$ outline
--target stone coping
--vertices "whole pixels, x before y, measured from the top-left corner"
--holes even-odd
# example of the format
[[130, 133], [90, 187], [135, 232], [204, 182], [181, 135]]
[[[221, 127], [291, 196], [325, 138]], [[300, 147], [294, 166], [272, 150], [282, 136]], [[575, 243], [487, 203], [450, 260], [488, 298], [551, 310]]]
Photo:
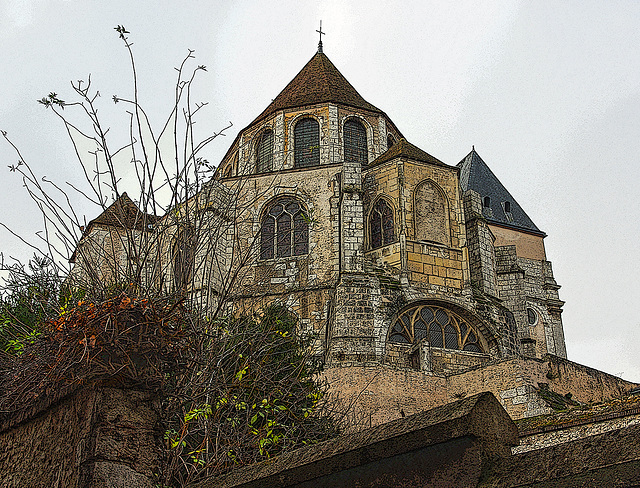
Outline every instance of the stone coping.
[[477, 395], [352, 434], [340, 437], [284, 454], [279, 457], [241, 468], [220, 476], [189, 485], [192, 488], [221, 488], [270, 486], [275, 487], [286, 487], [384, 459], [463, 437], [471, 437], [479, 441], [490, 458], [510, 455], [510, 447], [518, 444], [517, 430], [513, 422], [495, 397], [489, 391]]
[[629, 416], [640, 415], [640, 396], [631, 396], [623, 398], [615, 399], [599, 404], [587, 406], [576, 407], [566, 411], [558, 412], [540, 416], [520, 419], [516, 421], [519, 431], [521, 437], [560, 430], [583, 425], [606, 421]]

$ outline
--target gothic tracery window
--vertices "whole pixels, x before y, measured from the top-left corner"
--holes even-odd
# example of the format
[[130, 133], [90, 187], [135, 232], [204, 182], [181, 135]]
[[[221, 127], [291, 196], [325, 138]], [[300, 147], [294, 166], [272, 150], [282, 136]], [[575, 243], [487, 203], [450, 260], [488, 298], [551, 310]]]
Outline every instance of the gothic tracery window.
[[274, 135], [272, 130], [266, 130], [261, 135], [256, 148], [256, 172], [261, 173], [271, 171], [273, 168], [273, 155]]
[[294, 132], [294, 163], [296, 168], [310, 167], [320, 164], [320, 151], [319, 124], [314, 118], [304, 118], [295, 125]]
[[284, 257], [304, 255], [308, 253], [309, 243], [309, 230], [308, 219], [305, 210], [299, 202], [291, 197], [276, 201], [270, 208], [263, 218], [261, 228], [261, 236], [260, 255], [261, 259], [271, 259], [275, 257]]
[[389, 342], [412, 344], [426, 338], [432, 347], [463, 350], [473, 352], [483, 352], [477, 332], [462, 318], [450, 310], [434, 305], [418, 305], [401, 313], [392, 326], [389, 335]]
[[389, 204], [384, 199], [380, 199], [375, 204], [370, 215], [370, 240], [372, 249], [385, 246], [395, 241], [394, 223], [393, 216], [393, 210]]
[[357, 162], [364, 166], [368, 163], [368, 154], [366, 130], [361, 122], [354, 118], [350, 118], [345, 122], [343, 127], [344, 139], [344, 160]]

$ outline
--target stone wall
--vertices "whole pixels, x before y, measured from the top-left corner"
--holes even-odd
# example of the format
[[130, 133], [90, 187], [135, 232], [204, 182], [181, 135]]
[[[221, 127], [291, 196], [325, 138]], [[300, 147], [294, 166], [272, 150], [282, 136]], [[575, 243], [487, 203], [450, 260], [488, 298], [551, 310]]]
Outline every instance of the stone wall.
[[[344, 402], [353, 402], [357, 425], [376, 425], [449, 402], [485, 391], [491, 391], [513, 419], [517, 419], [551, 413], [551, 409], [538, 394], [541, 384], [548, 385], [549, 389], [562, 395], [570, 393], [574, 399], [584, 403], [599, 402], [624, 395], [635, 385], [616, 377], [562, 358], [549, 355], [542, 359], [528, 358], [512, 358], [490, 362], [477, 358], [482, 364], [464, 372], [445, 375], [413, 370], [396, 368], [390, 365], [360, 367], [354, 366], [329, 368], [324, 373], [324, 378], [329, 382], [332, 391], [338, 393]], [[447, 361], [446, 356], [439, 356], [438, 361]], [[456, 365], [446, 366], [454, 371]]]
[[544, 245], [543, 237], [539, 235], [534, 235], [517, 230], [499, 226], [488, 224], [489, 228], [495, 237], [495, 247], [510, 246], [515, 246], [516, 252], [519, 257], [542, 261], [546, 261], [546, 255]]
[[3, 488], [107, 488], [152, 488], [161, 463], [161, 433], [159, 429], [160, 406], [152, 392], [88, 386], [78, 390], [55, 404], [16, 423], [16, 419], [6, 421], [0, 428], [0, 470]]
[[386, 366], [373, 366], [369, 367], [339, 367], [326, 369], [323, 376], [330, 385], [330, 394], [342, 407], [353, 405], [349, 420], [356, 430], [365, 427], [374, 426], [447, 403], [448, 399], [445, 378], [410, 370], [401, 370]]

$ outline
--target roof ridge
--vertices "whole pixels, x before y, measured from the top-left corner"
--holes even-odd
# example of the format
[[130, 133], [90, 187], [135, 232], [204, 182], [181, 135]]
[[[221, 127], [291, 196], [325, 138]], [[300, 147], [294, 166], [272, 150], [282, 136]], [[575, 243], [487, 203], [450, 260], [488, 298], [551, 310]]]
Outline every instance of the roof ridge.
[[406, 157], [406, 158], [446, 167], [455, 168], [455, 166], [451, 166], [441, 161], [407, 140], [403, 136], [398, 141], [375, 159], [371, 163], [369, 166], [377, 165], [399, 157]]

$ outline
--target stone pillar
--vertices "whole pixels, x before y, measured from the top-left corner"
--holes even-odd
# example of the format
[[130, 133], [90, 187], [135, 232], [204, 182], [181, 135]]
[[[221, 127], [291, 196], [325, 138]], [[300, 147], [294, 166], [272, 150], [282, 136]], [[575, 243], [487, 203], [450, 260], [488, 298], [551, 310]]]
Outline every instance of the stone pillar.
[[363, 251], [364, 241], [364, 214], [362, 198], [362, 181], [360, 164], [356, 162], [344, 162], [341, 182], [341, 206], [340, 210], [341, 234], [341, 272], [364, 272], [364, 255]]
[[339, 226], [340, 240], [340, 275], [336, 288], [333, 303], [333, 319], [329, 329], [326, 360], [328, 364], [360, 364], [376, 360], [376, 338], [374, 328], [374, 310], [373, 297], [379, 295], [379, 283], [375, 276], [370, 276], [364, 272], [364, 214], [362, 198], [361, 164], [353, 162], [345, 162], [340, 180]]
[[397, 163], [399, 198], [399, 210], [398, 227], [397, 229], [400, 247], [400, 261], [401, 266], [400, 281], [401, 285], [405, 287], [409, 287], [408, 272], [408, 261], [406, 237], [407, 222], [406, 221], [406, 200], [411, 197], [405, 194], [405, 186], [404, 165], [402, 160]]
[[564, 301], [560, 300], [558, 292], [560, 287], [554, 279], [551, 262], [543, 261], [543, 275], [544, 281], [542, 288], [546, 295], [546, 304], [550, 319], [550, 336], [547, 340], [547, 346], [548, 352], [564, 358], [567, 357], [561, 314]]
[[[526, 302], [525, 298], [526, 280], [526, 276], [525, 272], [519, 264], [515, 246], [500, 246], [495, 248], [498, 281], [502, 303], [513, 315], [515, 319], [519, 337], [520, 347], [520, 352], [527, 357], [536, 357], [536, 352], [537, 342], [535, 336], [530, 328], [526, 326]], [[510, 353], [503, 350], [503, 353]]]
[[465, 193], [463, 197], [470, 271], [472, 284], [486, 294], [494, 297], [498, 296], [494, 243], [495, 239], [486, 221], [482, 216], [482, 209], [480, 195], [474, 191], [470, 190]]
[[286, 133], [285, 135], [286, 128], [284, 119], [284, 115], [281, 111], [276, 117], [274, 121], [274, 151], [273, 168], [275, 171], [279, 171], [285, 168], [286, 159], [285, 156], [285, 141]]

